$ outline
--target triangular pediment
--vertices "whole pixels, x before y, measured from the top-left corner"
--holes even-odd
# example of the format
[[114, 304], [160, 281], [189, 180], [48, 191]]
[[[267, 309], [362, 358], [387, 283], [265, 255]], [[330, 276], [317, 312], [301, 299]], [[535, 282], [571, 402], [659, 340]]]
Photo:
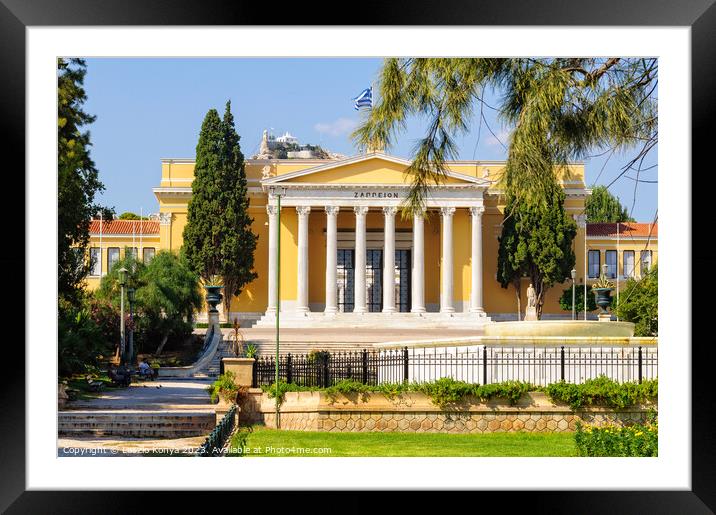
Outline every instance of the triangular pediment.
[[[404, 172], [410, 166], [410, 161], [400, 158], [381, 153], [373, 153], [348, 158], [297, 171], [279, 175], [262, 181], [262, 185], [321, 184], [335, 186], [344, 185], [403, 185], [407, 186], [411, 184], [411, 177]], [[451, 171], [447, 175], [443, 184], [449, 185], [478, 186], [488, 186], [490, 181]]]

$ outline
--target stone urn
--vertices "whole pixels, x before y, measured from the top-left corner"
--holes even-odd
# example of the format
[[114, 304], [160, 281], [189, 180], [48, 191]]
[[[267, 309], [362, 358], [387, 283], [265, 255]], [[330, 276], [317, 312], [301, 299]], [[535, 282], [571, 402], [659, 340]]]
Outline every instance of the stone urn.
[[600, 314], [609, 314], [607, 308], [611, 303], [611, 292], [614, 288], [593, 288], [596, 297], [595, 302], [602, 310]]
[[221, 291], [224, 287], [219, 285], [206, 285], [204, 287], [206, 291], [206, 301], [209, 306], [209, 313], [218, 313], [217, 306], [222, 300], [223, 298]]

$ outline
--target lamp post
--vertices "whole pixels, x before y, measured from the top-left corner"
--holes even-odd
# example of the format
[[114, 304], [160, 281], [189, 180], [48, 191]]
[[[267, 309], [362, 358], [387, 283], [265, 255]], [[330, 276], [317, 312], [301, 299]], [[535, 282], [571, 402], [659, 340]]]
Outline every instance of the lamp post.
[[135, 288], [127, 288], [127, 297], [129, 304], [130, 320], [130, 324], [128, 342], [128, 348], [127, 353], [130, 364], [132, 363], [134, 355], [133, 338], [133, 330], [134, 326], [133, 319], [133, 307], [135, 299]]
[[120, 355], [121, 363], [126, 363], [125, 348], [125, 331], [124, 308], [124, 291], [126, 284], [128, 270], [123, 267], [118, 270], [119, 284], [121, 289], [120, 298]]
[[576, 304], [575, 306], [576, 298], [575, 282], [576, 276], [576, 269], [573, 268], [571, 271], [572, 287], [572, 320], [576, 320]]
[[280, 403], [278, 390], [279, 386], [279, 359], [280, 337], [280, 309], [281, 305], [280, 296], [280, 276], [281, 264], [280, 257], [281, 239], [280, 235], [281, 225], [281, 198], [286, 194], [286, 187], [280, 187], [281, 193], [276, 193], [276, 187], [270, 186], [270, 192], [277, 200], [277, 231], [278, 235], [276, 249], [277, 249], [276, 268], [276, 337], [275, 362], [275, 378], [276, 396], [275, 409], [276, 429], [280, 429]]

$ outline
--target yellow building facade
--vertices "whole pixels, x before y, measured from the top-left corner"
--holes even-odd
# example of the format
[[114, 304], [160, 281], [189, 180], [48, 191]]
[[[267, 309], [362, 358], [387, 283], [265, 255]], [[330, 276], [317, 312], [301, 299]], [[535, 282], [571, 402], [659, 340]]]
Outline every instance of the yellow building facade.
[[[231, 301], [230, 318], [259, 321], [259, 325], [271, 325], [278, 304], [285, 324], [318, 326], [344, 320], [375, 320], [377, 324], [431, 320], [451, 321], [469, 326], [491, 320], [517, 319], [517, 304], [513, 288], [502, 289], [496, 279], [498, 245], [504, 206], [498, 183], [504, 162], [458, 161], [448, 163], [448, 175], [442, 183], [431, 187], [424, 215], [405, 219], [399, 210], [410, 188], [410, 177], [404, 173], [410, 162], [378, 151], [338, 160], [246, 160], [252, 231], [259, 236], [253, 262], [258, 277]], [[194, 159], [162, 159], [160, 184], [154, 190], [160, 209], [150, 233], [143, 233], [143, 247], [177, 251], [181, 246], [194, 172]], [[583, 213], [589, 191], [585, 186], [583, 164], [571, 164], [560, 177], [566, 196], [565, 209], [579, 221], [575, 242], [577, 287], [590, 282], [587, 257], [590, 249], [605, 252], [615, 244], [610, 235], [586, 235]], [[558, 299], [571, 282], [549, 289], [543, 308], [543, 318], [569, 318], [572, 314], [561, 310]], [[113, 240], [121, 250], [137, 240], [136, 233]], [[280, 300], [276, 298], [276, 268], [280, 268]], [[92, 232], [90, 246], [98, 247], [99, 234]], [[92, 288], [100, 277], [89, 277], [88, 284]], [[280, 264], [275, 258], [280, 240]], [[278, 213], [278, 196], [281, 201], [280, 223]], [[650, 241], [655, 252], [656, 236]], [[634, 252], [641, 251], [635, 240]]]

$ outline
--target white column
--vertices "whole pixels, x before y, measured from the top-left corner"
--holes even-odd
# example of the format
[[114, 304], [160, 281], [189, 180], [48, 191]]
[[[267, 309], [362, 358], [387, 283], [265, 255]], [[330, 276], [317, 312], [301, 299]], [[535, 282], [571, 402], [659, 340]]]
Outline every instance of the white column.
[[296, 210], [298, 214], [298, 256], [297, 285], [298, 289], [297, 294], [297, 302], [296, 311], [305, 313], [309, 312], [308, 297], [308, 224], [309, 220], [310, 206], [297, 206]]
[[397, 207], [383, 207], [384, 219], [384, 260], [383, 281], [383, 306], [382, 311], [388, 313], [395, 312], [395, 215], [397, 211]]
[[413, 217], [413, 245], [412, 268], [412, 280], [411, 289], [412, 295], [411, 308], [411, 312], [418, 313], [422, 313], [426, 311], [424, 303], [424, 212], [416, 212]]
[[455, 207], [443, 207], [440, 209], [442, 217], [442, 254], [441, 269], [442, 273], [441, 296], [440, 312], [446, 313], [450, 313], [454, 312], [453, 299], [453, 216], [455, 212]]
[[278, 240], [279, 236], [278, 217], [278, 210], [276, 206], [266, 205], [268, 216], [269, 231], [268, 268], [268, 300], [267, 313], [276, 313], [278, 303], [276, 287], [276, 274], [278, 266], [277, 255]]
[[471, 241], [471, 251], [472, 255], [471, 262], [471, 289], [470, 306], [469, 311], [475, 313], [484, 314], [483, 301], [483, 291], [482, 276], [483, 272], [482, 257], [482, 215], [486, 209], [482, 206], [470, 208], [471, 220], [471, 230], [472, 234]]
[[339, 206], [326, 206], [325, 208], [327, 219], [326, 242], [326, 276], [325, 299], [325, 313], [337, 313], [337, 280], [336, 276], [337, 272], [337, 215], [339, 211]]
[[367, 311], [366, 300], [366, 223], [366, 215], [368, 211], [368, 206], [355, 206], [354, 210], [356, 218], [355, 227], [355, 274], [354, 297], [354, 313], [363, 313]]

